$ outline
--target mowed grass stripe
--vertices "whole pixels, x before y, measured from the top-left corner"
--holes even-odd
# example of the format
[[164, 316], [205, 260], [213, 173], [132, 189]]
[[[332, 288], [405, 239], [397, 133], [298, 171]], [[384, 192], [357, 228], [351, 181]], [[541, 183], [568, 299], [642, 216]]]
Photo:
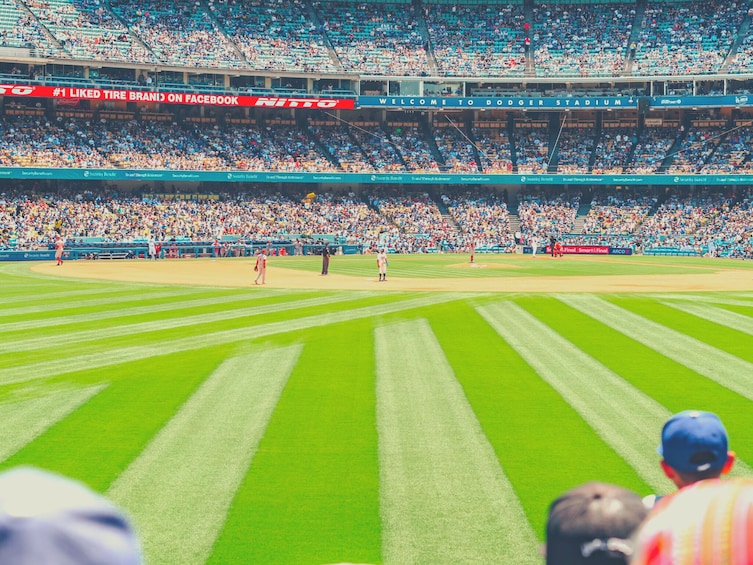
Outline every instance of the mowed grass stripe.
[[[124, 292], [133, 291], [132, 287], [109, 286], [98, 283], [86, 289], [74, 290], [69, 290], [53, 292], [53, 291], [38, 293], [30, 293], [24, 297], [24, 303], [49, 301], [51, 302], [60, 300], [67, 301], [71, 301], [84, 296], [99, 294], [110, 294], [118, 292]], [[13, 296], [0, 298], [0, 305], [17, 303], [17, 299]]]
[[[705, 343], [709, 346], [753, 364], [753, 338], [735, 329], [715, 323], [671, 307], [659, 301], [651, 300], [639, 295], [630, 297], [624, 296], [612, 296], [608, 299], [610, 303], [679, 333]], [[750, 307], [727, 306], [723, 308], [733, 311], [737, 311], [745, 315], [753, 314]]]
[[61, 354], [52, 359], [0, 369], [0, 385], [22, 382], [96, 368], [102, 368], [151, 357], [162, 356], [167, 354], [250, 340], [273, 335], [329, 325], [336, 323], [423, 307], [463, 298], [468, 295], [460, 293], [431, 293], [417, 298], [405, 299], [325, 314], [306, 316], [300, 318], [223, 331], [209, 332], [199, 336], [164, 340], [141, 345], [128, 346], [66, 357]]
[[223, 565], [230, 563], [269, 564], [381, 563], [381, 528], [379, 516], [379, 473], [377, 449], [375, 376], [372, 319], [365, 319], [334, 326], [309, 330], [296, 337], [306, 343], [274, 412], [248, 474], [235, 498], [223, 530], [214, 547], [209, 563]]
[[548, 506], [560, 494], [576, 485], [596, 479], [622, 485], [640, 492], [650, 492], [649, 488], [630, 466], [595, 432], [560, 394], [536, 373], [475, 309], [478, 300], [444, 305], [433, 309], [428, 315], [433, 330], [502, 466], [525, 510], [535, 532], [543, 541]]
[[686, 313], [729, 328], [751, 335], [753, 335], [753, 318], [740, 313], [721, 308], [689, 302], [671, 302], [667, 301], [662, 303], [668, 306]]
[[[61, 350], [60, 358], [77, 358], [107, 350], [117, 350], [124, 347], [129, 347], [137, 343], [142, 344], [157, 345], [178, 340], [183, 344], [187, 344], [192, 338], [197, 343], [219, 331], [230, 336], [233, 331], [241, 331], [271, 323], [283, 324], [286, 320], [292, 321], [305, 317], [336, 313], [359, 307], [371, 306], [388, 302], [392, 297], [381, 295], [362, 300], [311, 306], [307, 308], [222, 320], [216, 322], [184, 326], [165, 330], [159, 328], [152, 331], [100, 340], [71, 343]], [[9, 368], [25, 366], [45, 357], [50, 358], [46, 351], [39, 350], [0, 353], [0, 366]], [[220, 308], [206, 308], [201, 313], [212, 313], [216, 311], [230, 311], [234, 309], [230, 305]], [[136, 321], [156, 321], [154, 316], [145, 316]], [[198, 312], [184, 311], [180, 315], [199, 314]], [[80, 329], [91, 329], [96, 323]], [[260, 304], [272, 304], [268, 300]], [[414, 293], [402, 296], [417, 296]], [[172, 315], [176, 320], [179, 315]]]
[[[9, 319], [14, 317], [27, 316], [35, 314], [44, 314], [64, 310], [70, 310], [87, 309], [102, 306], [127, 304], [133, 302], [141, 302], [151, 300], [186, 297], [196, 294], [196, 292], [166, 291], [138, 293], [132, 291], [127, 293], [111, 295], [104, 298], [80, 299], [72, 301], [58, 301], [28, 306], [19, 306], [0, 310], [0, 319]], [[61, 316], [62, 321], [67, 317]]]
[[[346, 302], [350, 300], [360, 299], [364, 295], [334, 294], [334, 295], [242, 308], [236, 308], [215, 312], [178, 317], [90, 330], [68, 332], [54, 336], [55, 346], [60, 347], [95, 340], [102, 340], [148, 332], [167, 330], [202, 324], [214, 323], [241, 318], [287, 311], [330, 304]], [[50, 339], [49, 334], [37, 337], [16, 340], [10, 339], [0, 343], [0, 353], [31, 351], [49, 347]]]
[[102, 384], [106, 379], [107, 387], [84, 404], [51, 427], [0, 465], [0, 470], [21, 465], [36, 465], [83, 481], [99, 492], [105, 492], [198, 388], [208, 375], [212, 374], [233, 351], [233, 345], [145, 359], [107, 368], [104, 372], [97, 369], [36, 383], [32, 386], [2, 388], [11, 399], [26, 390], [49, 388], [53, 390], [72, 386], [71, 382], [93, 385]]
[[[145, 315], [233, 303], [248, 299], [261, 299], [273, 297], [280, 293], [260, 293], [256, 295], [248, 295], [214, 296], [207, 298], [188, 300], [177, 300], [172, 302], [133, 306], [129, 303], [161, 298], [180, 298], [185, 295], [178, 293], [163, 294], [153, 296], [136, 294], [128, 296], [100, 300], [93, 306], [116, 305], [114, 309], [51, 317], [43, 317], [38, 319], [4, 323], [0, 323], [0, 333], [20, 331], [114, 319], [124, 317]], [[76, 305], [67, 304], [58, 309], [81, 309], [92, 306], [92, 301]], [[39, 312], [47, 312], [43, 307]]]
[[558, 299], [574, 308], [644, 345], [733, 391], [753, 401], [753, 381], [750, 376], [753, 372], [753, 364], [672, 329], [622, 308], [596, 296], [590, 295], [559, 295]]
[[2, 433], [0, 433], [0, 461], [4, 461], [44, 432], [53, 425], [77, 409], [106, 387], [106, 384], [81, 388], [63, 389], [56, 389], [51, 387], [43, 392], [42, 396], [15, 401], [7, 400], [0, 404], [0, 422], [2, 422]]
[[507, 302], [479, 307], [479, 312], [500, 335], [546, 380], [641, 477], [650, 487], [661, 492], [668, 491], [672, 486], [658, 465], [656, 454], [657, 433], [671, 413], [653, 400], [627, 383], [612, 371], [583, 352], [515, 303]]
[[415, 563], [449, 564], [468, 563], [539, 563], [537, 539], [516, 496], [427, 322], [419, 320], [380, 327], [375, 330], [375, 345], [377, 365], [377, 413], [383, 534], [383, 556], [385, 563], [400, 565]]
[[[624, 380], [666, 408], [673, 413], [689, 409], [710, 410], [721, 414], [733, 440], [733, 447], [741, 457], [746, 447], [740, 443], [749, 444], [744, 440], [753, 438], [753, 430], [749, 431], [748, 417], [742, 421], [729, 417], [735, 414], [749, 414], [753, 408], [751, 402], [732, 391], [618, 332], [614, 329], [568, 306], [552, 297], [533, 297], [529, 296], [515, 301], [521, 306], [579, 349], [616, 373]], [[739, 459], [732, 474], [750, 475], [752, 470]], [[653, 431], [659, 445], [660, 427]], [[659, 455], [654, 454], [658, 463]]]
[[678, 303], [705, 303], [734, 306], [749, 307], [753, 307], [753, 300], [747, 300], [731, 298], [731, 296], [736, 296], [727, 294], [721, 295], [712, 294], [710, 295], [696, 295], [674, 294], [661, 294], [657, 295], [649, 295], [649, 297], [667, 304]]
[[143, 545], [147, 562], [153, 564], [201, 564], [206, 561], [216, 537], [225, 521], [228, 508], [248, 468], [280, 395], [300, 353], [300, 347], [289, 347], [284, 349], [272, 349], [226, 360], [203, 384], [111, 487], [108, 492], [111, 499], [128, 510], [135, 520]]

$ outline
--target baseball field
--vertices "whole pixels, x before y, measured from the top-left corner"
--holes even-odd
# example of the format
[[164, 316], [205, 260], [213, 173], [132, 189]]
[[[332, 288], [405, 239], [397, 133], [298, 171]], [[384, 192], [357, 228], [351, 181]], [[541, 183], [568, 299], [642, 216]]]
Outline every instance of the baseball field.
[[716, 411], [724, 420], [739, 458], [734, 474], [752, 475], [753, 455], [753, 262], [698, 258], [498, 256], [430, 256], [390, 256], [387, 282], [378, 282], [374, 256], [333, 256], [328, 277], [320, 276], [318, 257], [270, 257], [266, 285], [255, 285], [251, 259], [92, 261], [0, 264], [0, 466], [35, 465], [79, 479], [124, 507], [135, 523], [149, 564], [337, 564], [538, 564], [548, 503], [564, 490], [591, 479], [617, 483], [644, 494], [670, 491], [656, 452], [661, 425], [670, 414], [689, 408]]

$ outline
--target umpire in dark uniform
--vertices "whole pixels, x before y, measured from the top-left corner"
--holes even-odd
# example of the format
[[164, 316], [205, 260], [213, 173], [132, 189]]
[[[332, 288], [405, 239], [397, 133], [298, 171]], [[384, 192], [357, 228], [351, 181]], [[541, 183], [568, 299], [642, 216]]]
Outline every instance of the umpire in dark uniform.
[[322, 270], [321, 275], [327, 275], [328, 271], [330, 256], [329, 243], [325, 243], [322, 252]]

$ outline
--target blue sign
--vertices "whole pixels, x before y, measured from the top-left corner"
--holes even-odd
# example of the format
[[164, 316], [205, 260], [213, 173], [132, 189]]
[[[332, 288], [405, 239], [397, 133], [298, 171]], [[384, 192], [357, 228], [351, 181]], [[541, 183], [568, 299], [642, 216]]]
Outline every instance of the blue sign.
[[632, 255], [632, 249], [628, 248], [610, 247], [609, 250], [609, 254], [612, 255]]
[[469, 109], [554, 109], [637, 108], [638, 97], [535, 97], [432, 97], [410, 96], [359, 96], [357, 103], [360, 107], [369, 108], [414, 108], [437, 109], [449, 108], [456, 109], [460, 108]]
[[[410, 109], [417, 108], [433, 110], [450, 109], [531, 109], [552, 110], [575, 109], [636, 109], [640, 98], [636, 96], [614, 97], [487, 97], [480, 96], [465, 97], [387, 96], [358, 96], [357, 103], [359, 107], [370, 108]], [[699, 107], [742, 107], [753, 106], [753, 95], [730, 95], [682, 96], [674, 95], [645, 97], [652, 109]]]
[[654, 109], [681, 108], [692, 107], [720, 107], [753, 106], [753, 95], [721, 95], [717, 96], [654, 96], [649, 99], [650, 107]]
[[505, 186], [528, 185], [601, 185], [608, 186], [623, 185], [644, 186], [697, 185], [753, 185], [753, 175], [669, 175], [665, 174], [647, 175], [500, 174], [398, 173], [303, 173], [224, 171], [182, 171], [160, 170], [27, 168], [15, 167], [0, 168], [0, 178], [21, 179], [94, 180], [104, 179], [114, 181], [217, 182], [291, 183], [314, 184], [412, 184], [445, 185], [492, 185]]
[[0, 262], [9, 261], [38, 261], [42, 260], [53, 261], [55, 260], [55, 251], [0, 251]]

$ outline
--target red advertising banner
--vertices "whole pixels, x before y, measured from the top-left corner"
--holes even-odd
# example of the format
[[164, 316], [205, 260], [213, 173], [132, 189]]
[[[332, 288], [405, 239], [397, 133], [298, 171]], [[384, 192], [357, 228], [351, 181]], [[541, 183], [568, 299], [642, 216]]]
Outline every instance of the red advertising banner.
[[356, 102], [352, 99], [335, 99], [308, 97], [309, 98], [262, 96], [251, 96], [215, 94], [118, 90], [91, 88], [0, 84], [0, 96], [51, 98], [65, 100], [86, 100], [201, 105], [233, 107], [328, 109], [334, 110], [343, 109], [354, 109]]
[[[610, 246], [592, 245], [563, 245], [562, 250], [563, 254], [593, 254], [606, 255], [610, 254]], [[551, 253], [550, 246], [546, 246], [546, 253]]]

